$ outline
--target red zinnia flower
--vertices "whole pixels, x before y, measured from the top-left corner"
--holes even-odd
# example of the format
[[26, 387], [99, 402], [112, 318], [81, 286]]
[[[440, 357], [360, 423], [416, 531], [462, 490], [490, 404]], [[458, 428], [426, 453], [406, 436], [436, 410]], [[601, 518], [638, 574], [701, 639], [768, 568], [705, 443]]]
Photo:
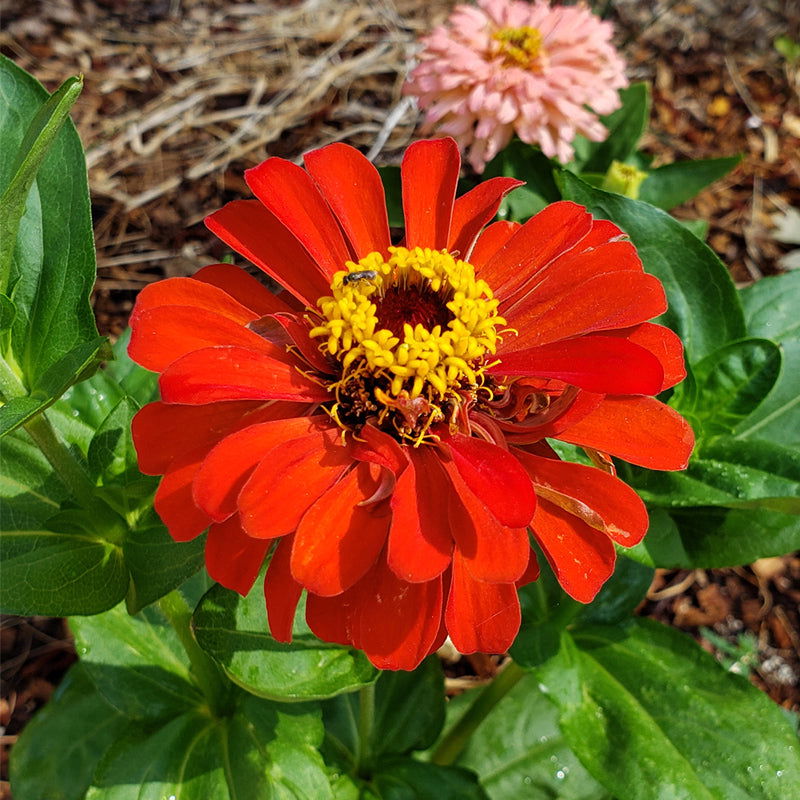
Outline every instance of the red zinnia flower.
[[[614, 570], [615, 544], [637, 544], [647, 529], [647, 512], [635, 492], [615, 477], [609, 454], [652, 469], [683, 469], [692, 450], [693, 436], [683, 417], [651, 397], [684, 377], [682, 346], [671, 330], [646, 322], [667, 308], [661, 283], [643, 268], [621, 229], [568, 202], [555, 203], [523, 225], [490, 221], [516, 179], [495, 177], [455, 200], [460, 160], [453, 140], [421, 141], [407, 148], [402, 167], [405, 240], [392, 247], [381, 183], [376, 169], [356, 149], [337, 143], [305, 155], [306, 169], [274, 157], [245, 173], [257, 200], [234, 201], [207, 218], [208, 227], [287, 290], [277, 296], [232, 264], [210, 265], [191, 278], [170, 278], [143, 289], [133, 313], [130, 355], [145, 367], [160, 372], [161, 401], [146, 406], [135, 418], [133, 432], [142, 471], [162, 475], [155, 507], [176, 540], [185, 541], [208, 529], [206, 563], [214, 580], [247, 594], [267, 553], [274, 547], [265, 580], [266, 611], [274, 638], [288, 642], [299, 597], [307, 589], [306, 622], [320, 638], [361, 648], [380, 669], [412, 669], [449, 635], [460, 652], [502, 652], [510, 646], [521, 622], [516, 588], [539, 574], [528, 536], [529, 526], [566, 592], [587, 603]], [[581, 445], [596, 466], [563, 462], [546, 442], [548, 438]]]

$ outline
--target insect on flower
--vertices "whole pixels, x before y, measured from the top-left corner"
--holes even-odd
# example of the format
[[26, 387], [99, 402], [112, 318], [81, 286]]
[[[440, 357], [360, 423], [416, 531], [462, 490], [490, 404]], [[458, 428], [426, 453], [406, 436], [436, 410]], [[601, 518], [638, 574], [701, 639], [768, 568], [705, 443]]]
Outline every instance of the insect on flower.
[[[647, 531], [647, 511], [636, 493], [606, 469], [612, 455], [652, 469], [682, 469], [694, 442], [686, 420], [653, 397], [685, 376], [681, 343], [671, 331], [648, 321], [667, 308], [662, 284], [644, 271], [633, 246], [618, 227], [569, 202], [554, 203], [524, 225], [492, 221], [504, 195], [521, 183], [513, 178], [494, 178], [455, 198], [461, 159], [453, 139], [416, 142], [407, 149], [401, 168], [406, 236], [392, 245], [379, 174], [362, 154], [339, 143], [305, 154], [305, 168], [273, 157], [245, 174], [257, 200], [234, 201], [206, 219], [210, 229], [286, 289], [277, 296], [233, 264], [210, 264], [191, 278], [171, 278], [145, 287], [132, 314], [130, 354], [140, 364], [159, 373], [161, 399], [140, 410], [132, 430], [142, 471], [162, 476], [154, 506], [175, 539], [184, 542], [207, 530], [206, 562], [211, 578], [245, 595], [269, 557], [264, 584], [268, 624], [275, 639], [290, 642], [298, 600], [306, 592], [306, 623], [319, 638], [361, 648], [380, 669], [412, 669], [449, 636], [460, 652], [504, 652], [521, 624], [517, 588], [539, 575], [530, 530], [566, 592], [583, 603], [591, 600], [614, 569], [615, 545], [634, 546]], [[601, 468], [561, 460], [551, 445], [555, 439], [582, 447]]]

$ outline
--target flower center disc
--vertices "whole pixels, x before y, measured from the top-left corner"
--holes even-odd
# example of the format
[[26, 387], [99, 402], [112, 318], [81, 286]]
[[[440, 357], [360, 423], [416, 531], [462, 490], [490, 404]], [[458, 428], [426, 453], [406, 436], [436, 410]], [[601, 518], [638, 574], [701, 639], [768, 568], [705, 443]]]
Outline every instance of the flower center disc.
[[541, 54], [543, 37], [538, 29], [527, 26], [515, 28], [502, 28], [493, 33], [492, 38], [499, 43], [498, 53], [503, 56], [507, 66], [516, 66], [529, 69], [535, 66]]
[[499, 330], [506, 322], [497, 312], [498, 303], [485, 281], [476, 279], [472, 265], [446, 252], [420, 248], [389, 247], [389, 257], [374, 251], [357, 263], [349, 262], [332, 278], [331, 295], [318, 300], [321, 318], [309, 335], [323, 339], [320, 349], [335, 357], [341, 365], [341, 376], [329, 386], [337, 399], [329, 412], [342, 428], [357, 431], [369, 419], [376, 418], [378, 426], [417, 445], [426, 439], [432, 423], [455, 419], [461, 408], [475, 402], [478, 391], [484, 387], [484, 372], [497, 348]]

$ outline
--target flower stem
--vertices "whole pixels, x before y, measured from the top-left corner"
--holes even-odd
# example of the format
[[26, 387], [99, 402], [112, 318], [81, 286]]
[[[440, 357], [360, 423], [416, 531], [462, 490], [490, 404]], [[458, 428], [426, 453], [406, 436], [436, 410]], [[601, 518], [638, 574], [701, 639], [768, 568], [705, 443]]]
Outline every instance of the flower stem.
[[371, 762], [372, 756], [372, 740], [374, 733], [375, 705], [375, 682], [359, 689], [359, 704], [358, 737], [356, 745], [355, 762], [356, 773], [362, 777], [368, 777], [372, 766]]
[[176, 589], [159, 599], [159, 607], [176, 632], [189, 659], [192, 673], [209, 704], [210, 709], [215, 716], [227, 716], [230, 712], [228, 705], [230, 684], [220, 668], [198, 645], [191, 630], [191, 611], [182, 594]]
[[495, 707], [527, 673], [512, 660], [496, 677], [493, 681], [484, 688], [471, 706], [447, 734], [436, 749], [431, 758], [432, 763], [444, 766], [453, 764], [461, 753], [472, 735], [481, 723]]

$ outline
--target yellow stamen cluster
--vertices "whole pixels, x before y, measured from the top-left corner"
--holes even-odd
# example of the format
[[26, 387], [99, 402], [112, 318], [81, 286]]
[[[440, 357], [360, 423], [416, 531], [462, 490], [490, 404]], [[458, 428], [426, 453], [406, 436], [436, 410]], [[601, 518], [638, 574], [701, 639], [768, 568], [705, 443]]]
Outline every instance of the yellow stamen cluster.
[[538, 29], [527, 26], [515, 28], [502, 28], [493, 33], [492, 38], [499, 43], [499, 53], [504, 56], [507, 65], [528, 68], [532, 68], [541, 55], [543, 38], [541, 33]]
[[[373, 396], [382, 406], [388, 398], [422, 398], [438, 404], [457, 390], [481, 384], [487, 354], [494, 354], [498, 343], [498, 328], [506, 324], [497, 312], [498, 303], [485, 281], [476, 279], [472, 265], [446, 252], [420, 248], [389, 247], [389, 258], [375, 251], [358, 262], [347, 262], [346, 269], [335, 273], [331, 286], [332, 295], [318, 300], [322, 319], [309, 335], [324, 339], [321, 348], [341, 361], [342, 378], [333, 389], [347, 384], [349, 375], [374, 379]], [[429, 328], [419, 322], [412, 324], [426, 310], [414, 304], [422, 296], [443, 322]], [[382, 322], [379, 310], [388, 304], [390, 294], [393, 319]]]

